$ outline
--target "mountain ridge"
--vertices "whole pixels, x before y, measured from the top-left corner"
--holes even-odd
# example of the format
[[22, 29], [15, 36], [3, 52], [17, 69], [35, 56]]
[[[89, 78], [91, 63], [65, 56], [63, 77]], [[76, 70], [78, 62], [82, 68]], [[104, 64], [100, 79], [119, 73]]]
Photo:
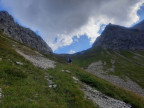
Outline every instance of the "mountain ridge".
[[118, 50], [122, 49], [131, 50], [144, 50], [144, 31], [143, 31], [140, 29], [135, 27], [139, 27], [139, 25], [144, 25], [144, 24], [139, 23], [138, 25], [133, 27], [134, 28], [127, 28], [122, 26], [109, 24], [110, 25], [107, 25], [105, 29], [102, 33], [95, 41], [92, 47], [100, 46], [101, 47], [105, 49], [109, 49]]
[[25, 44], [37, 50], [46, 54], [51, 53], [52, 53], [52, 50], [43, 39], [31, 30], [29, 28], [25, 28], [21, 26], [17, 23], [14, 20], [14, 19], [8, 12], [4, 11], [0, 11], [0, 31], [4, 32], [6, 34], [10, 37], [13, 38], [13, 39]]
[[132, 27], [133, 29], [137, 29], [143, 31], [144, 31], [144, 20], [142, 20], [142, 21]]

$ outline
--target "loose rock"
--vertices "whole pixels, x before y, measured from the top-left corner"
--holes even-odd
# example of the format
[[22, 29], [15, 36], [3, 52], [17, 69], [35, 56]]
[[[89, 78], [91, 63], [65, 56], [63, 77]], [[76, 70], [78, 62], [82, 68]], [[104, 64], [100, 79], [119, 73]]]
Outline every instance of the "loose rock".
[[79, 79], [75, 78], [77, 77], [72, 76], [72, 77], [75, 81], [75, 83], [78, 83]]
[[61, 70], [62, 72], [71, 73], [69, 70]]
[[55, 84], [54, 83], [53, 88], [56, 88], [58, 86]]
[[73, 76], [72, 78], [76, 81], [79, 81], [77, 78]]
[[49, 85], [47, 86], [50, 88], [56, 88], [57, 87], [56, 83], [55, 85], [53, 81], [52, 78], [53, 80], [52, 76], [48, 75], [50, 76], [45, 76], [46, 80], [47, 80]]
[[[110, 97], [105, 95], [106, 94], [103, 94], [99, 91], [98, 91], [95, 89], [84, 83], [83, 84], [82, 82], [83, 88], [81, 89], [84, 93], [86, 98], [92, 100], [97, 106], [98, 104], [100, 108], [131, 108], [131, 105], [127, 104], [124, 102]], [[77, 82], [80, 82], [81, 83], [77, 78], [73, 76], [72, 78]]]
[[82, 83], [84, 87], [83, 87], [82, 91], [84, 91], [84, 93], [87, 98], [92, 100], [95, 104], [99, 105], [100, 108], [131, 108], [131, 105], [127, 104], [124, 102], [110, 97], [105, 95], [106, 94], [103, 94], [99, 91], [98, 91], [95, 89], [86, 84]]
[[52, 88], [52, 85], [49, 85], [50, 88]]
[[65, 70], [66, 73], [72, 73], [68, 70]]
[[20, 62], [16, 62], [17, 63], [15, 64], [22, 65], [24, 64]]
[[114, 65], [115, 61], [113, 60], [111, 60], [112, 66], [112, 67], [108, 69], [105, 71], [104, 72], [103, 66], [104, 66], [102, 62], [100, 60], [99, 62], [95, 62], [89, 65], [87, 70], [86, 71], [90, 72], [98, 76], [99, 77], [100, 77], [110, 82], [126, 89], [141, 95], [144, 96], [144, 89], [140, 87], [137, 83], [131, 80], [130, 78], [126, 77], [126, 79], [124, 80], [117, 76], [104, 74], [105, 73], [109, 72], [109, 71], [113, 72], [115, 71], [115, 67]]
[[37, 67], [45, 69], [51, 68], [55, 68], [55, 62], [51, 60], [49, 60], [49, 59], [44, 57], [40, 54], [38, 52], [34, 54], [36, 55], [25, 54], [24, 52], [23, 52], [17, 49], [15, 50], [26, 59], [33, 63], [33, 65], [35, 65]]
[[2, 98], [2, 91], [0, 87], [0, 101]]

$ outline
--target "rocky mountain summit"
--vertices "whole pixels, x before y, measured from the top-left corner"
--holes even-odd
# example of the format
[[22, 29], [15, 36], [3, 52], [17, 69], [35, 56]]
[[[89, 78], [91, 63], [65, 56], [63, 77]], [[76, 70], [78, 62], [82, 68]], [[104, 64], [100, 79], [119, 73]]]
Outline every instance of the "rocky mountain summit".
[[106, 26], [105, 30], [103, 32], [100, 37], [97, 38], [93, 45], [93, 47], [99, 46], [105, 49], [109, 49], [118, 50], [122, 49], [131, 50], [143, 50], [144, 48], [144, 21], [141, 22], [135, 26], [131, 28], [121, 27], [123, 26], [114, 25], [110, 24]]
[[134, 26], [133, 29], [137, 29], [143, 31], [144, 33], [144, 20]]
[[21, 26], [17, 23], [15, 22], [13, 17], [10, 15], [9, 14], [9, 13], [5, 11], [1, 11], [0, 14], [0, 31], [4, 32], [6, 34], [10, 37], [14, 39], [15, 40], [20, 41], [20, 42], [25, 44], [37, 50], [46, 54], [51, 53], [52, 53], [52, 50], [46, 43], [43, 39], [31, 30], [29, 28], [25, 28]]

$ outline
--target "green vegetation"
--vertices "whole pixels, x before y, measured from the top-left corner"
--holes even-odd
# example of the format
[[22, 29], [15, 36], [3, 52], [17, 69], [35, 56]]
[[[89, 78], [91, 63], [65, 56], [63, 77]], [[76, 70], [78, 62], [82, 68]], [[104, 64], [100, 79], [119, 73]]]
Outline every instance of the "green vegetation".
[[73, 64], [75, 64], [83, 68], [87, 68], [91, 63], [100, 61], [105, 62], [103, 61], [107, 62], [107, 63], [106, 67], [109, 68], [112, 66], [110, 62], [111, 60], [111, 56], [107, 54], [107, 52], [101, 48], [99, 47], [97, 48], [92, 48], [87, 50], [83, 53], [77, 53], [73, 55], [55, 55], [58, 59], [59, 57], [59, 61], [63, 63], [66, 63], [67, 58], [70, 57], [72, 58], [73, 62]]
[[[94, 108], [99, 106], [94, 106], [94, 104], [89, 100], [84, 98], [84, 94], [83, 93], [79, 88], [83, 86], [79, 83], [75, 83], [75, 82], [72, 78], [72, 76], [76, 76], [80, 81], [90, 85], [105, 94], [114, 98], [122, 100], [127, 103], [131, 104], [134, 108], [143, 108], [144, 106], [144, 98], [116, 86], [100, 78], [99, 78], [92, 74], [85, 71], [77, 66], [71, 65], [69, 65], [62, 63], [57, 62], [57, 67], [53, 69], [44, 70], [36, 67], [32, 65], [29, 61], [26, 60], [12, 49], [12, 41], [7, 39], [0, 36], [0, 58], [2, 58], [2, 60], [0, 60], [0, 88], [2, 89], [2, 93], [3, 97], [0, 101], [0, 107], [3, 108], [10, 108], [8, 107], [17, 108], [40, 108], [38, 107], [47, 108]], [[93, 51], [92, 55], [88, 55], [84, 58], [88, 61], [83, 63], [83, 56], [79, 55], [80, 62], [79, 60], [75, 61], [76, 57], [76, 55], [73, 63], [77, 64], [83, 67], [87, 67], [89, 63], [102, 59], [102, 61], [106, 61], [107, 63], [106, 68], [111, 67], [111, 63], [110, 62], [111, 58], [109, 55], [105, 55], [106, 52], [100, 49], [98, 49], [96, 54]], [[47, 76], [50, 75], [53, 77], [53, 82], [58, 86], [55, 88], [49, 88], [48, 86], [48, 82], [45, 78], [45, 76]], [[51, 56], [53, 55], [47, 55], [48, 58], [59, 61], [56, 54], [55, 58]], [[71, 73], [62, 72], [61, 70], [69, 70]], [[19, 65], [15, 62], [23, 62], [23, 65]], [[64, 63], [64, 56], [60, 61]], [[27, 50], [24, 50], [32, 54], [34, 53]], [[90, 60], [86, 59], [88, 57], [91, 57]], [[100, 52], [98, 51], [101, 50]]]
[[[143, 88], [144, 88], [144, 67], [140, 64], [143, 64], [139, 62], [134, 59], [131, 58], [131, 53], [128, 52], [126, 55], [122, 54], [127, 52], [125, 51], [121, 51], [121, 52], [120, 54], [125, 57], [126, 57], [126, 59], [116, 54], [115, 55], [116, 59], [115, 57], [116, 61], [115, 66], [115, 72], [111, 72], [110, 74], [113, 74], [121, 77], [126, 76], [127, 76], [131, 79], [137, 83]], [[114, 53], [113, 51], [112, 53]]]
[[[126, 91], [126, 90], [112, 84], [92, 74], [87, 72], [76, 66], [72, 65], [67, 65], [59, 64], [59, 66], [55, 69], [49, 69], [48, 72], [57, 79], [58, 82], [56, 83], [59, 83], [60, 87], [65, 87], [64, 86], [63, 84], [68, 83], [64, 81], [66, 80], [64, 79], [66, 78], [70, 80], [68, 81], [72, 81], [72, 80], [68, 78], [74, 76], [76, 76], [81, 81], [89, 85], [90, 85], [103, 93], [111, 97], [113, 97], [117, 99], [121, 100], [132, 105], [135, 108], [143, 108], [144, 106], [144, 98], [141, 97], [137, 95], [132, 93], [133, 92]], [[71, 72], [70, 74], [66, 74], [64, 73], [66, 72], [62, 72], [59, 70], [70, 70]], [[66, 83], [62, 83], [61, 83], [60, 79], [64, 80], [61, 82], [64, 82]], [[65, 76], [61, 76], [64, 74], [66, 75]], [[76, 84], [72, 85], [75, 86], [75, 85]], [[68, 89], [70, 88], [68, 87], [67, 87]], [[58, 70], [58, 73], [55, 72], [57, 72]], [[62, 89], [64, 88], [60, 88]]]
[[86, 72], [85, 73], [81, 71], [77, 71], [77, 73], [76, 73], [79, 79], [84, 82], [94, 87], [103, 93], [109, 96], [123, 101], [130, 104], [135, 108], [143, 108], [144, 106], [143, 102], [144, 100], [144, 99], [136, 95], [134, 95], [134, 94], [123, 89], [113, 85], [111, 83], [107, 82], [106, 81], [99, 78], [93, 75]]
[[106, 67], [109, 68], [111, 67], [110, 60], [111, 60], [111, 56], [108, 55], [105, 50], [104, 50], [100, 48], [95, 48], [97, 49], [94, 48], [92, 49], [90, 49], [85, 52], [85, 54], [81, 55], [73, 55], [75, 56], [71, 58], [73, 58], [73, 63], [76, 64], [81, 67], [87, 68], [91, 63], [100, 61], [105, 62], [103, 61], [107, 62], [107, 63]]
[[[83, 68], [87, 68], [91, 63], [100, 61], [104, 62], [102, 63], [106, 62], [106, 65], [103, 65], [103, 69], [106, 70], [112, 67], [111, 59], [115, 61], [114, 66], [115, 66], [115, 70], [116, 71], [107, 73], [110, 74], [118, 76], [125, 79], [126, 75], [128, 77], [139, 84], [143, 89], [144, 87], [144, 65], [143, 67], [144, 61], [144, 51], [138, 51], [132, 52], [123, 50], [119, 52], [110, 50], [104, 50], [100, 48], [94, 48], [92, 49], [86, 50], [84, 54], [66, 55], [56, 56], [61, 59], [59, 60], [62, 61], [66, 60], [68, 56], [72, 57], [73, 61], [73, 64], [75, 64]], [[141, 54], [139, 55], [137, 55], [133, 53]]]
[[[10, 40], [0, 37], [0, 58], [3, 58], [0, 62], [0, 87], [2, 90], [2, 96], [3, 96], [0, 103], [0, 107], [3, 108], [10, 108], [8, 107], [17, 108], [40, 108], [38, 107], [44, 108], [48, 108], [46, 107], [53, 108], [92, 108], [96, 107], [92, 102], [84, 98], [84, 95], [80, 89], [79, 90], [79, 85], [74, 83], [74, 82], [70, 76], [68, 77], [66, 73], [60, 74], [60, 70], [54, 70], [53, 74], [54, 82], [56, 82], [57, 86], [57, 88], [50, 88], [49, 89], [47, 80], [45, 78], [46, 75], [51, 74], [51, 72], [47, 70], [40, 69], [34, 66], [33, 65], [18, 54], [11, 47]], [[15, 63], [18, 61], [23, 63], [23, 65], [19, 65]]]

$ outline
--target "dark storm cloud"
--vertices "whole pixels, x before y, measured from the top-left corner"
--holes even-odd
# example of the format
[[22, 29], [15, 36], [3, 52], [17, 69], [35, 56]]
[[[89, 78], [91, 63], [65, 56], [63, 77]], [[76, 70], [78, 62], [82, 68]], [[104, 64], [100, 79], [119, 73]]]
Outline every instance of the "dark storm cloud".
[[[138, 18], [135, 12], [136, 12], [141, 3], [144, 2], [144, 0], [2, 0], [2, 3], [5, 8], [9, 8], [11, 12], [22, 24], [32, 28], [34, 30], [39, 30], [41, 35], [42, 35], [47, 42], [51, 45], [54, 50], [55, 48], [63, 46], [68, 45], [73, 42], [72, 41], [72, 37], [76, 35], [88, 34], [87, 35], [89, 38], [94, 39], [98, 36], [97, 32], [98, 32], [100, 24], [106, 24], [109, 22], [128, 26], [135, 22]], [[57, 44], [53, 45], [52, 41], [53, 42], [57, 36], [58, 40]]]

